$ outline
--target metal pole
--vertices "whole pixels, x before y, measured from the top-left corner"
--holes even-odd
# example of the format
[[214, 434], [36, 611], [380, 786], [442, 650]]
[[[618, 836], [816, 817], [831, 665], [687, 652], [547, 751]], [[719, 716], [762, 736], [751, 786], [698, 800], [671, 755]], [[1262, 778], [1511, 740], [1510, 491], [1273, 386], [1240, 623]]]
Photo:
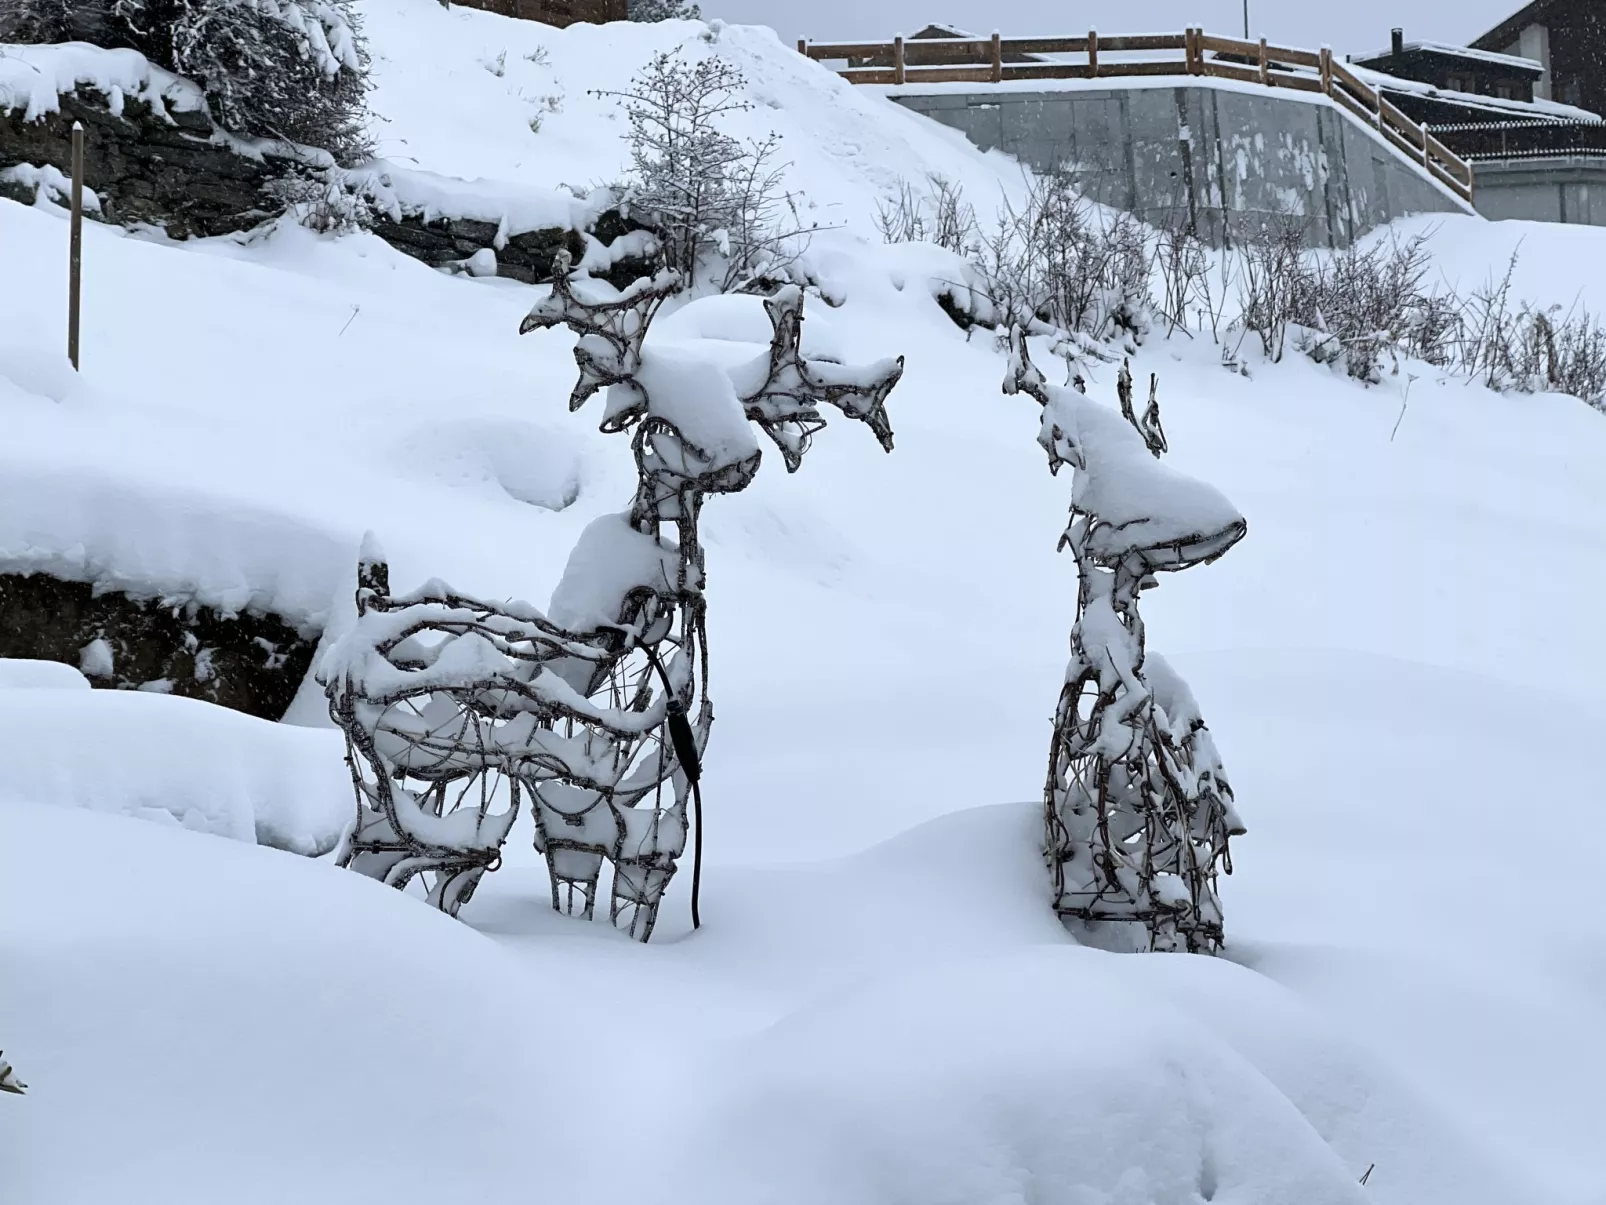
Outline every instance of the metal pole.
[[79, 368], [82, 238], [82, 213], [84, 162], [84, 130], [80, 122], [75, 121], [72, 131], [72, 161], [69, 284], [68, 353], [75, 372]]
[[1248, 41], [1250, 37], [1250, 27], [1249, 0], [1243, 0], [1243, 36], [1245, 41]]

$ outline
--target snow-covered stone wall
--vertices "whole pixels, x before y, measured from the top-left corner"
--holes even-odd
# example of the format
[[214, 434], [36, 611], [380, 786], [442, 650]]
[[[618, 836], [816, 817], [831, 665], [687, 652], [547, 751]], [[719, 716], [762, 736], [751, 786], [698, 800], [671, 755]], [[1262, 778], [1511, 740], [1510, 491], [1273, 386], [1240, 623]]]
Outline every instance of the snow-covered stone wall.
[[1065, 167], [1074, 173], [1089, 196], [1163, 228], [1187, 225], [1216, 247], [1245, 238], [1292, 217], [1302, 220], [1309, 245], [1341, 247], [1380, 225], [1414, 213], [1469, 213], [1469, 208], [1427, 172], [1322, 96], [1218, 80], [1197, 80], [1180, 87], [1163, 80], [1134, 79], [1103, 86], [1104, 81], [1018, 81], [977, 91], [974, 85], [924, 85], [888, 90], [897, 103], [962, 132], [981, 150], [1002, 149], [1039, 172]]
[[[70, 174], [72, 123], [86, 126], [85, 181], [99, 203], [92, 215], [116, 224], [161, 226], [174, 238], [217, 236], [250, 229], [284, 208], [270, 188], [295, 162], [316, 170], [328, 158], [317, 151], [238, 138], [215, 126], [198, 87], [153, 65], [136, 52], [72, 44], [57, 46], [0, 45], [0, 197], [30, 204]], [[495, 254], [498, 274], [532, 283], [549, 278], [554, 257], [564, 249], [577, 261], [585, 254], [584, 233], [600, 227], [605, 241], [628, 227], [604, 192], [589, 200], [563, 191], [484, 180], [460, 180], [381, 161], [344, 174], [350, 187], [368, 194], [375, 205], [374, 232], [404, 253], [437, 267], [461, 264], [483, 251]]]

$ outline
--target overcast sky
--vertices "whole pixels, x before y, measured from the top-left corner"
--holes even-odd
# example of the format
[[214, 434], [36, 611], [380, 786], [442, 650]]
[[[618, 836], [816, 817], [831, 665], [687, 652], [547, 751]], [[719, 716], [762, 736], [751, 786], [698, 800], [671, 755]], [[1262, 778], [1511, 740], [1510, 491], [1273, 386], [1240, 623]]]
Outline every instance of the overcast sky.
[[[940, 22], [988, 35], [995, 29], [1006, 35], [1073, 35], [1095, 29], [1107, 33], [1171, 32], [1196, 24], [1213, 33], [1231, 36], [1243, 31], [1242, 0], [1123, 0], [1119, 3], [1081, 5], [1059, 0], [700, 0], [705, 17], [773, 26], [789, 44], [801, 36], [820, 41], [866, 38], [882, 39]], [[1386, 48], [1391, 26], [1402, 25], [1408, 40], [1427, 40], [1465, 44], [1522, 7], [1522, 0], [1249, 0], [1251, 34], [1296, 47], [1329, 45], [1342, 54]]]

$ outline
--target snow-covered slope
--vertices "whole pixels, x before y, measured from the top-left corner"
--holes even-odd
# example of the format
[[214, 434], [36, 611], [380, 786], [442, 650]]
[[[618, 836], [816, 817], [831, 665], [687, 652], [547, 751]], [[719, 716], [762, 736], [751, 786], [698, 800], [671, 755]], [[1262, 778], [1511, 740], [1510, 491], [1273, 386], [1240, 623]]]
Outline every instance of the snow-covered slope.
[[716, 53], [746, 75], [748, 111], [731, 115], [725, 128], [736, 137], [760, 139], [774, 132], [781, 137], [781, 158], [792, 165], [789, 184], [803, 194], [803, 221], [868, 230], [878, 200], [893, 192], [899, 179], [921, 180], [930, 171], [967, 186], [991, 202], [1000, 179], [1019, 190], [1020, 167], [1001, 153], [982, 157], [957, 133], [866, 93], [804, 58], [767, 28], [676, 21], [653, 24], [576, 25], [560, 31], [537, 23], [492, 18], [468, 8], [427, 7], [412, 0], [365, 0], [361, 12], [375, 50], [371, 107], [381, 118], [375, 128], [381, 156], [460, 178], [484, 177], [548, 188], [559, 182], [585, 187], [616, 181], [627, 162], [624, 118], [612, 98], [655, 53], [683, 51], [690, 58]]
[[[1595, 606], [1606, 562], [1606, 421], [1572, 398], [1498, 396], [1418, 367], [1369, 391], [1298, 358], [1230, 376], [1206, 340], [1151, 341], [1133, 370], [1158, 373], [1173, 464], [1222, 488], [1249, 517], [1250, 536], [1219, 564], [1164, 583], [1146, 605], [1150, 641], [1189, 677], [1220, 745], [1250, 829], [1225, 886], [1230, 958], [1120, 958], [1074, 947], [1048, 915], [1033, 804], [1037, 795], [1075, 596], [1074, 566], [1055, 552], [1069, 486], [1045, 473], [1033, 403], [1000, 395], [1005, 362], [982, 332], [967, 341], [929, 298], [934, 254], [865, 241], [876, 195], [936, 169], [990, 196], [1016, 169], [810, 68], [762, 31], [723, 29], [712, 49], [737, 56], [774, 104], [745, 115], [753, 131], [779, 130], [825, 223], [811, 262], [840, 308], [810, 302], [807, 338], [849, 360], [905, 354], [890, 457], [849, 423], [831, 427], [797, 476], [768, 460], [754, 486], [706, 508], [715, 731], [708, 758], [705, 929], [691, 935], [678, 880], [651, 947], [551, 915], [525, 832], [456, 924], [357, 877], [276, 851], [65, 808], [0, 802], [0, 1041], [31, 1093], [4, 1101], [0, 1169], [28, 1205], [392, 1200], [398, 1188], [450, 1202], [575, 1198], [725, 1202], [1042, 1201], [1045, 1205], [1335, 1202], [1600, 1205], [1606, 1168], [1593, 1132], [1606, 1109], [1606, 935], [1592, 889], [1606, 820], [1588, 768], [1606, 698]], [[545, 603], [582, 526], [626, 501], [633, 479], [627, 444], [564, 406], [574, 371], [566, 334], [515, 335], [535, 289], [440, 276], [367, 236], [328, 240], [291, 228], [254, 242], [167, 246], [88, 228], [83, 374], [60, 356], [65, 226], [56, 212], [1, 205], [0, 355], [0, 555], [340, 623], [362, 532], [377, 531], [402, 588], [437, 574], [470, 591]], [[608, 179], [625, 153], [591, 88], [618, 86], [644, 58], [702, 26], [548, 29], [418, 0], [367, 3], [387, 156], [433, 171], [550, 186]], [[1446, 219], [1434, 235], [1447, 275], [1479, 280], [1523, 243], [1522, 293], [1570, 301], [1606, 247], [1603, 232]], [[756, 300], [719, 297], [664, 316], [657, 334], [749, 356], [768, 330]], [[48, 776], [72, 748], [39, 735], [0, 754], [32, 763], [40, 803], [73, 802]], [[334, 734], [320, 730], [331, 779], [296, 773], [309, 807], [343, 771]], [[526, 99], [556, 79], [566, 99], [533, 133]], [[152, 719], [141, 738], [183, 765], [187, 746]], [[259, 772], [289, 763], [264, 740], [238, 759]]]

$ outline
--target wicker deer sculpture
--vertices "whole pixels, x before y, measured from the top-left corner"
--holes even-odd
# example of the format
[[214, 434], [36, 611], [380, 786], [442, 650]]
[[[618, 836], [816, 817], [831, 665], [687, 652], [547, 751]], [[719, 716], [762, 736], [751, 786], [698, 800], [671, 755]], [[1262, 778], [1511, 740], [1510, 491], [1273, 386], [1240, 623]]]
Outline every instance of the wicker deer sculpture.
[[560, 255], [553, 289], [522, 322], [521, 333], [565, 325], [578, 336], [572, 411], [604, 391], [603, 432], [630, 435], [638, 482], [629, 510], [592, 521], [574, 549], [547, 611], [469, 598], [434, 580], [408, 595], [391, 595], [384, 558], [370, 545], [359, 567], [358, 622], [319, 666], [332, 714], [345, 733], [358, 802], [358, 817], [339, 855], [343, 864], [402, 889], [423, 874], [430, 902], [454, 916], [493, 868], [526, 795], [558, 911], [591, 918], [604, 862], [613, 866], [610, 920], [644, 942], [650, 937], [663, 894], [685, 849], [697, 787], [714, 713], [708, 691], [704, 557], [697, 526], [706, 495], [741, 491], [753, 480], [762, 459], [754, 425], [776, 444], [790, 472], [799, 468], [829, 405], [868, 425], [886, 451], [893, 443], [884, 403], [902, 374], [902, 358], [857, 368], [802, 357], [803, 292], [787, 287], [764, 302], [774, 331], [767, 353], [735, 369], [645, 345], [652, 318], [681, 285], [668, 271], [621, 289], [579, 273]]
[[1216, 887], [1218, 868], [1231, 872], [1229, 837], [1243, 832], [1221, 762], [1192, 694], [1163, 658], [1147, 650], [1139, 593], [1157, 584], [1157, 575], [1208, 563], [1225, 554], [1248, 530], [1244, 518], [1218, 490], [1162, 466], [1157, 460], [1166, 447], [1153, 380], [1144, 414], [1134, 412], [1131, 375], [1123, 364], [1118, 383], [1120, 411], [1095, 403], [1076, 389], [1049, 384], [1030, 360], [1025, 338], [1015, 334], [1005, 393], [1027, 393], [1043, 407], [1039, 438], [1053, 473], [1066, 464], [1073, 468], [1073, 499], [1060, 547], [1071, 551], [1080, 574], [1076, 619], [1070, 635], [1071, 656], [1057, 708], [1045, 792], [1045, 851], [1052, 875], [1055, 910], [1078, 936], [1108, 948], [1214, 952], [1223, 940], [1223, 919]]

